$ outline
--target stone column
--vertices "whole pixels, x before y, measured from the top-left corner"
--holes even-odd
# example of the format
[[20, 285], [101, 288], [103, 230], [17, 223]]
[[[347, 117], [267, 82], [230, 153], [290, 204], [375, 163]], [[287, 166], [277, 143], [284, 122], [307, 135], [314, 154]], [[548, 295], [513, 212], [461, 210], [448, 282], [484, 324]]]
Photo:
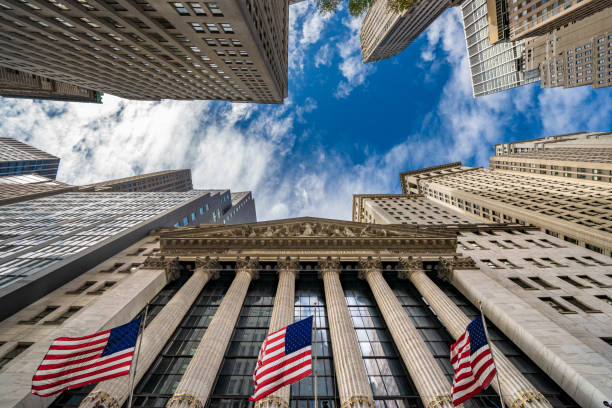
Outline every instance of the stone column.
[[[299, 268], [299, 259], [287, 257], [288, 258], [278, 260], [277, 266], [279, 277], [273, 310], [270, 322], [269, 333], [274, 332], [294, 322], [295, 285], [295, 281]], [[285, 386], [272, 394], [255, 403], [255, 408], [289, 408], [290, 386]]]
[[[421, 259], [403, 258], [400, 262], [401, 268], [400, 277], [409, 279], [421, 294], [452, 336], [456, 339], [464, 333], [470, 320], [452, 300], [424, 273]], [[510, 407], [535, 408], [552, 408], [548, 401], [521, 373], [504, 355], [496, 346], [490, 344], [494, 357], [502, 388], [501, 393], [506, 404]], [[457, 260], [449, 260], [445, 259], [440, 262], [441, 273], [449, 273]], [[497, 381], [495, 379], [491, 384], [498, 393], [500, 393]]]
[[[134, 384], [137, 385], [158, 355], [208, 281], [218, 275], [217, 270], [219, 266], [216, 260], [208, 257], [203, 260], [197, 259], [195, 272], [144, 330], [141, 348], [139, 353], [137, 370]], [[130, 391], [128, 377], [121, 377], [98, 383], [95, 389], [82, 401], [80, 408], [121, 408], [128, 398]]]
[[242, 259], [238, 259], [236, 265], [236, 275], [195, 352], [193, 357], [174, 394], [167, 404], [167, 408], [183, 408], [192, 407], [203, 408], [210, 395], [217, 373], [220, 369], [227, 346], [230, 340], [251, 281], [256, 276], [259, 269], [259, 264], [257, 259], [247, 257]]
[[320, 272], [324, 282], [325, 297], [327, 306], [327, 311], [333, 354], [333, 360], [341, 404], [341, 408], [374, 408], [374, 404], [372, 392], [356, 335], [339, 277], [340, 271], [340, 261], [336, 258], [329, 257], [319, 261]]
[[448, 380], [406, 312], [382, 275], [382, 267], [380, 259], [374, 259], [369, 257], [360, 259], [362, 270], [360, 276], [366, 279], [372, 291], [382, 315], [404, 362], [416, 387], [425, 407], [430, 408], [434, 407], [453, 408], [452, 399], [450, 395], [451, 385]]

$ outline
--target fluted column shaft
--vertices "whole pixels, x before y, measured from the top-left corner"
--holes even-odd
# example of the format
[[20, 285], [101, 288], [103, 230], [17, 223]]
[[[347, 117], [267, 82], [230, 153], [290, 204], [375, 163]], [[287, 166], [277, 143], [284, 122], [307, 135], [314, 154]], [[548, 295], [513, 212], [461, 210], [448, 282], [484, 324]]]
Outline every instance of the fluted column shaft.
[[[503, 398], [509, 408], [515, 408], [519, 406], [523, 408], [551, 408], [550, 403], [542, 395], [503, 354], [496, 346], [490, 344], [494, 357], [501, 384]], [[452, 300], [422, 271], [410, 271], [406, 275], [438, 316], [452, 336], [456, 339], [464, 333], [470, 320]], [[496, 380], [490, 384], [500, 393]]]
[[[295, 284], [295, 280], [299, 265], [295, 262], [287, 261], [289, 262], [279, 262], [278, 269], [279, 277], [272, 315], [270, 320], [269, 333], [274, 332], [294, 322]], [[290, 386], [285, 386], [267, 397], [259, 401], [255, 405], [256, 408], [286, 408], [289, 406], [290, 392]]]
[[252, 269], [239, 268], [233, 281], [197, 348], [173, 396], [167, 404], [167, 408], [181, 408], [194, 407], [203, 408], [211, 392], [215, 379], [223, 360], [225, 351], [230, 340], [251, 281], [256, 271]]
[[[142, 344], [139, 353], [137, 369], [134, 384], [138, 384], [181, 321], [205, 285], [215, 272], [201, 267], [196, 269], [189, 279], [163, 308], [159, 313], [143, 331]], [[118, 408], [122, 406], [129, 396], [130, 390], [128, 377], [121, 377], [98, 383], [95, 389], [82, 401], [80, 408]]]
[[395, 343], [426, 408], [436, 407], [449, 408], [453, 407], [450, 393], [451, 385], [419, 333], [413, 324], [410, 318], [385, 280], [380, 269], [374, 268], [366, 268], [363, 273], [373, 293], [379, 308]]
[[353, 407], [374, 407], [372, 392], [356, 335], [339, 277], [339, 262], [336, 266], [329, 266], [321, 265], [321, 272], [324, 283], [324, 288], [333, 354], [333, 360], [338, 386], [340, 399], [342, 408]]

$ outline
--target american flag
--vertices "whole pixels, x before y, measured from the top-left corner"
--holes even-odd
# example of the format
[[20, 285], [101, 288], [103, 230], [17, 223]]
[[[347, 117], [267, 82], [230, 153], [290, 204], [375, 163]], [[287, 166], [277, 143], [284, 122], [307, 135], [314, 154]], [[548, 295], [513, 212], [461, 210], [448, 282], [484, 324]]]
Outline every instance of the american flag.
[[268, 335], [261, 346], [256, 367], [253, 374], [254, 384], [254, 393], [248, 400], [257, 401], [272, 393], [286, 385], [296, 382], [312, 374], [311, 342], [312, 338], [312, 324], [313, 320], [311, 316]]
[[496, 374], [496, 370], [484, 330], [483, 322], [481, 317], [477, 317], [468, 325], [466, 330], [462, 336], [451, 346], [451, 359], [455, 372], [452, 391], [453, 405], [455, 406], [459, 405], [487, 388]]
[[32, 380], [32, 393], [44, 397], [53, 395], [67, 389], [74, 388], [129, 374], [141, 320], [137, 318], [131, 322], [105, 331], [82, 337], [59, 337], [54, 340]]

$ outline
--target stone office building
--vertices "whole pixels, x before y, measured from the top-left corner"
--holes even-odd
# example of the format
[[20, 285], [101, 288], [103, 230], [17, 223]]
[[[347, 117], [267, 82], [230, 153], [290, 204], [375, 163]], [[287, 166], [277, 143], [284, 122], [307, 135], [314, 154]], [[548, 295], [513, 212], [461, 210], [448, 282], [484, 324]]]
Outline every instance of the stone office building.
[[[125, 377], [65, 392], [46, 401], [29, 393], [31, 377], [52, 339], [60, 335], [77, 336], [118, 325], [136, 317], [150, 303], [136, 378], [134, 407], [228, 407], [305, 408], [313, 406], [313, 380], [312, 376], [253, 405], [246, 400], [252, 391], [252, 375], [260, 345], [267, 333], [316, 313], [317, 317], [313, 339], [320, 405], [332, 408], [365, 408], [452, 407], [449, 394], [453, 372], [448, 357], [450, 344], [464, 331], [467, 322], [479, 313], [476, 304], [479, 299], [489, 320], [504, 397], [507, 407], [599, 407], [603, 398], [612, 392], [612, 364], [605, 340], [593, 337], [593, 331], [610, 342], [612, 306], [606, 286], [612, 284], [606, 257], [595, 254], [587, 276], [602, 287], [581, 290], [565, 281], [549, 282], [552, 287], [546, 289], [526, 280], [539, 275], [530, 265], [521, 270], [491, 270], [482, 258], [487, 253], [460, 249], [464, 239], [478, 243], [497, 234], [498, 239], [543, 241], [526, 226], [465, 223], [410, 225], [381, 225], [313, 218], [302, 218], [246, 224], [206, 226], [164, 230], [152, 234], [0, 323], [0, 405], [8, 407], [122, 407], [130, 391]], [[468, 407], [495, 407], [500, 402], [493, 388], [464, 405]], [[586, 250], [547, 236], [552, 243], [565, 247], [564, 253], [582, 261]], [[117, 262], [130, 262], [138, 257], [139, 267], [123, 273], [108, 268]], [[532, 287], [531, 291], [505, 277], [502, 271]], [[568, 279], [581, 283], [577, 276], [573, 269], [566, 272]], [[553, 258], [557, 247], [551, 245], [545, 254]], [[582, 299], [596, 291], [601, 300]], [[519, 249], [509, 249], [506, 258], [511, 258]], [[577, 305], [592, 305], [589, 314]], [[99, 286], [107, 281], [115, 282], [110, 288]], [[573, 298], [569, 305], [557, 297]], [[570, 312], [560, 315], [561, 306]]]

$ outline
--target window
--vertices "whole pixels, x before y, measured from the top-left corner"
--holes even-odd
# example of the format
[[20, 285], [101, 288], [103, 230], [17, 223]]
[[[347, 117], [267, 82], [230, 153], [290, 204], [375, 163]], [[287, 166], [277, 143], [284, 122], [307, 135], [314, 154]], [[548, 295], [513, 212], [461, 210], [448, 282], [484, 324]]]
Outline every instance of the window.
[[115, 285], [117, 283], [114, 281], [107, 281], [102, 284], [103, 285], [98, 286], [95, 290], [88, 292], [87, 293], [91, 295], [100, 295], [106, 291], [109, 288]]
[[199, 33], [204, 33], [205, 31], [199, 23], [190, 22], [192, 23], [188, 23], [192, 26], [193, 30]]
[[200, 4], [196, 2], [190, 2], [189, 5], [192, 9], [195, 15], [206, 15], [205, 11], [204, 10]]
[[529, 277], [529, 279], [546, 289], [553, 290], [560, 289], [560, 288], [551, 284], [545, 280], [539, 277]]
[[66, 294], [78, 294], [82, 293], [86, 290], [88, 289], [95, 284], [96, 284], [96, 281], [88, 281], [84, 283], [81, 286], [76, 289], [69, 291], [66, 292]]
[[490, 260], [488, 259], [482, 259], [481, 262], [492, 268], [496, 268], [497, 269], [501, 268], [501, 267]]
[[600, 282], [593, 278], [587, 275], [578, 275], [578, 277], [600, 288], [611, 288], [612, 286], [612, 285], [608, 285]]
[[564, 296], [563, 299], [569, 303], [577, 307], [583, 311], [587, 313], [601, 313], [601, 310], [594, 309], [575, 298], [571, 296]]
[[524, 260], [539, 268], [547, 268], [549, 267], [545, 265], [532, 258], [525, 258]]
[[513, 268], [520, 268], [518, 267], [507, 259], [499, 259], [499, 262], [503, 263], [506, 267]]
[[559, 276], [559, 280], [560, 279], [578, 288], [583, 289], [590, 288], [590, 286], [584, 285], [571, 277], [567, 276]]
[[519, 245], [513, 241], [509, 240], [504, 240], [504, 243], [512, 247], [519, 249], [525, 249], [524, 247]]
[[215, 24], [211, 23], [206, 23], [206, 27], [207, 27], [210, 33], [219, 33], [219, 29], [218, 28]]
[[19, 321], [19, 324], [25, 324], [32, 325], [37, 323], [44, 318], [60, 307], [58, 306], [47, 306], [44, 310], [33, 317], [31, 318], [32, 319]]
[[483, 247], [474, 241], [467, 241], [467, 243], [471, 246], [476, 249], [487, 249]]
[[541, 258], [541, 260], [547, 262], [552, 265], [556, 267], [565, 267], [568, 265], [564, 265], [557, 262], [549, 258]]
[[522, 288], [526, 290], [536, 290], [538, 289], [534, 287], [529, 284], [520, 278], [516, 277], [510, 277], [509, 280], [511, 281]]
[[175, 2], [170, 4], [172, 4], [172, 5], [178, 13], [179, 14], [183, 16], [188, 15], [190, 15], [188, 11], [184, 6], [183, 3]]
[[234, 32], [230, 24], [226, 23], [220, 23], [221, 27], [225, 33], [234, 33]]
[[30, 343], [20, 342], [15, 347], [0, 358], [0, 370], [8, 363], [18, 356], [24, 351], [32, 345], [34, 343]]
[[566, 259], [577, 263], [586, 266], [594, 266], [581, 260], [577, 258], [573, 257], [566, 257]]
[[606, 263], [596, 259], [589, 256], [583, 256], [582, 258], [588, 261], [590, 261], [596, 264], [603, 266], [608, 266], [611, 264]]
[[612, 346], [612, 337], [607, 337], [609, 338], [600, 338], [607, 343]]
[[184, 226], [188, 225], [189, 219], [188, 221], [188, 217], [184, 217], [183, 220], [183, 226]]
[[110, 273], [114, 272], [124, 265], [124, 263], [116, 263], [111, 266], [105, 269], [99, 271], [102, 273]]
[[206, 4], [214, 16], [223, 16], [223, 15], [220, 9], [217, 4], [218, 3], [210, 2]]
[[546, 244], [559, 248], [563, 248], [564, 247], [560, 245], [552, 242], [546, 239], [540, 239], [540, 241]]
[[55, 319], [53, 320], [46, 321], [42, 324], [49, 325], [60, 325], [76, 313], [83, 307], [80, 306], [71, 306], [63, 313]]
[[576, 312], [564, 306], [557, 301], [549, 297], [540, 297], [539, 299], [545, 303], [546, 303], [562, 314], [575, 314]]
[[596, 295], [595, 297], [603, 301], [612, 306], [612, 298], [606, 295]]

